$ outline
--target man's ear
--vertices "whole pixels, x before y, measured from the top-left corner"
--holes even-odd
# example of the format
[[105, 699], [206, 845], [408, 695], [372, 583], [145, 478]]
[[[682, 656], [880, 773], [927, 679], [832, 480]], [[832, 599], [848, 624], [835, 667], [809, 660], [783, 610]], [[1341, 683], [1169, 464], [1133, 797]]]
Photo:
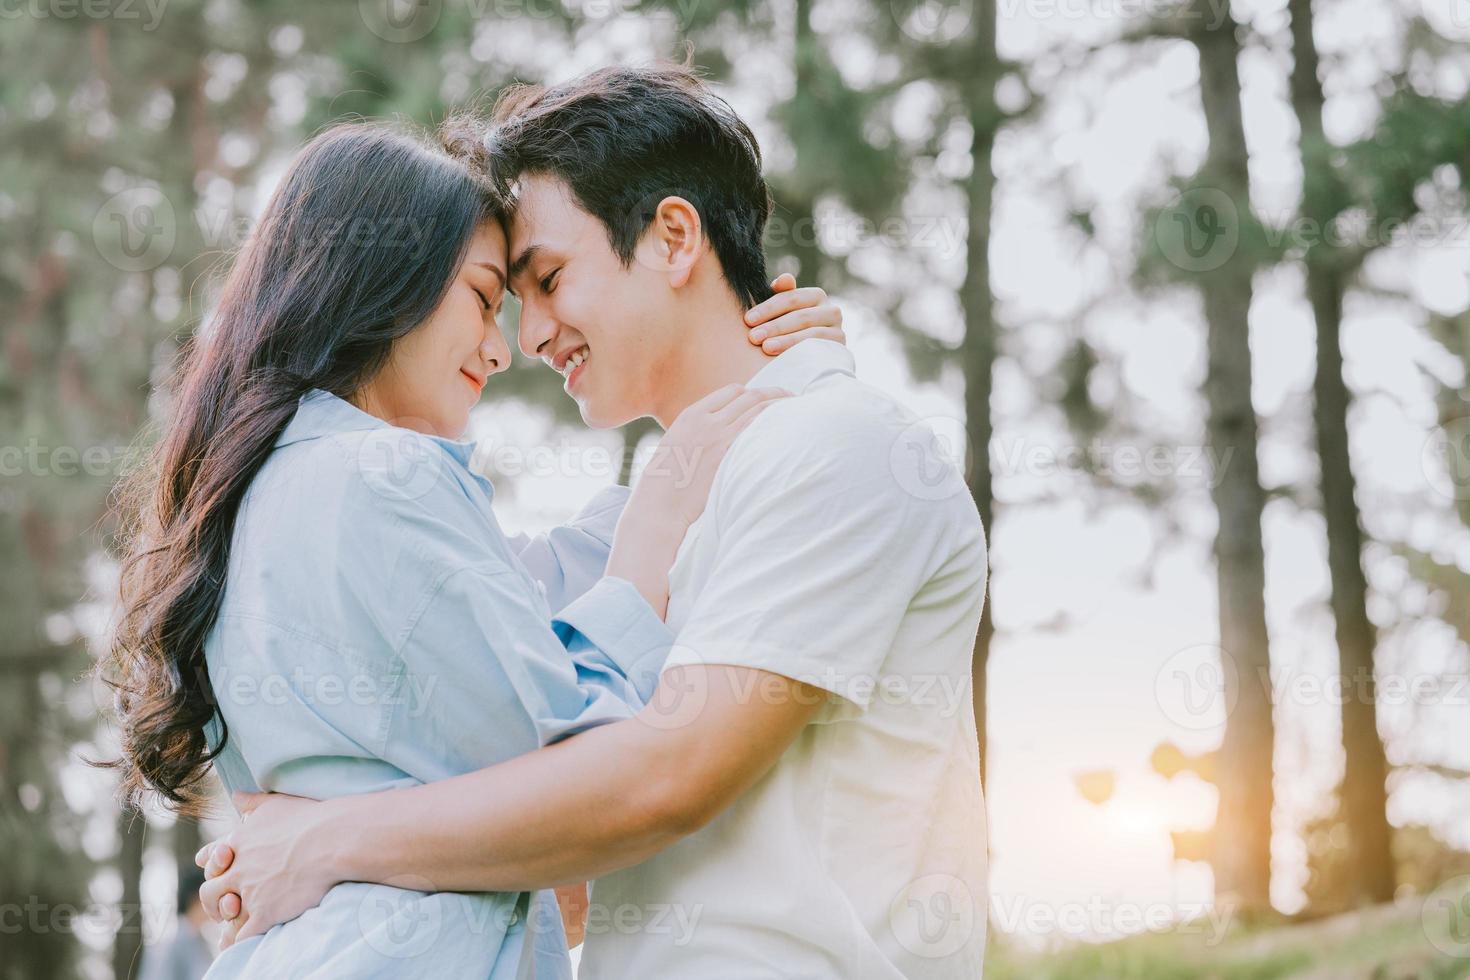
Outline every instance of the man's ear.
[[700, 216], [693, 204], [683, 197], [671, 195], [662, 199], [654, 210], [653, 218], [641, 244], [640, 251], [645, 251], [644, 263], [670, 275], [670, 286], [680, 288], [688, 282], [696, 262], [703, 253], [705, 245]]

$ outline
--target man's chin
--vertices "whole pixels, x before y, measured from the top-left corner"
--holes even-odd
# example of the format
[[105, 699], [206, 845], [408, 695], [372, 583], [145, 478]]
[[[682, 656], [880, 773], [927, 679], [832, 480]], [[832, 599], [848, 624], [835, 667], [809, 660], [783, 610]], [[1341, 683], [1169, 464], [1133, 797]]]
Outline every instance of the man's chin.
[[577, 403], [584, 422], [589, 428], [598, 429], [607, 429], [620, 427], [636, 417], [633, 413], [622, 413], [615, 411], [610, 411], [608, 407], [600, 404], [592, 399], [577, 399]]

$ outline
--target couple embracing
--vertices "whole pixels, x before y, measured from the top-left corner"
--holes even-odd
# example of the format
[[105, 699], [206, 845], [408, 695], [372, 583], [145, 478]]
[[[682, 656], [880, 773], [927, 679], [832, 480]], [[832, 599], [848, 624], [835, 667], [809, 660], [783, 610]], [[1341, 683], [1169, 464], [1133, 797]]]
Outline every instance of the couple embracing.
[[[570, 977], [569, 946], [581, 941], [584, 978], [978, 978], [986, 927], [985, 828], [969, 667], [987, 579], [985, 534], [964, 483], [911, 413], [856, 378], [838, 313], [821, 290], [767, 279], [761, 240], [771, 205], [752, 131], [685, 68], [606, 69], [554, 88], [513, 88], [488, 120], [452, 119], [433, 141], [379, 125], [347, 124], [318, 135], [296, 157], [231, 271], [216, 311], [185, 353], [153, 466], [137, 477], [136, 527], [123, 575], [123, 613], [107, 666], [119, 698], [124, 788], [196, 810], [212, 769], [246, 818], [203, 852], [205, 909], [227, 923], [212, 977]], [[520, 301], [519, 349], [557, 371], [590, 427], [654, 417], [667, 431], [636, 487], [603, 490], [569, 523], [536, 537], [505, 535], [492, 512], [493, 484], [470, 467], [467, 416], [512, 357], [496, 319], [507, 292]], [[937, 688], [964, 693], [954, 704], [915, 694]]]

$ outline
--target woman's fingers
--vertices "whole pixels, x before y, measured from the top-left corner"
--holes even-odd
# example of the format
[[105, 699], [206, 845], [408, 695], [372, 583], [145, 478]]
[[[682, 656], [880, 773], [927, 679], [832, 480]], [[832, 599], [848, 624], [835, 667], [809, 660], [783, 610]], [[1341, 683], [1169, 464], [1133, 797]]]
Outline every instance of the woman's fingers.
[[197, 867], [203, 869], [207, 867], [214, 846], [214, 842], [210, 842], [205, 844], [197, 851], [194, 859]]
[[767, 354], [776, 354], [804, 340], [815, 339], [831, 340], [846, 345], [847, 335], [841, 326], [822, 325], [809, 327], [788, 335], [768, 338], [761, 344], [763, 352]]
[[737, 432], [742, 431], [750, 424], [765, 410], [775, 404], [778, 399], [767, 399], [755, 403], [746, 408], [744, 412], [733, 421], [732, 425]]
[[783, 273], [771, 282], [771, 287], [774, 291], [779, 292], [796, 288], [797, 283], [793, 274], [789, 273]]
[[803, 287], [777, 293], [749, 310], [745, 315], [745, 323], [757, 329], [752, 333], [764, 330], [769, 335], [775, 327], [777, 332], [782, 332], [775, 322], [779, 318], [794, 311], [810, 308], [822, 308], [827, 301], [827, 294], [819, 287]]
[[232, 921], [239, 917], [242, 910], [242, 903], [239, 895], [233, 892], [228, 892], [219, 900], [219, 909], [222, 916], [226, 921]]
[[789, 396], [790, 392], [779, 388], [768, 387], [746, 389], [733, 399], [716, 414], [723, 421], [728, 422], [739, 417], [751, 406]]
[[696, 402], [684, 411], [692, 409], [712, 414], [722, 410], [738, 397], [746, 390], [744, 386], [739, 384], [729, 384], [717, 389]]

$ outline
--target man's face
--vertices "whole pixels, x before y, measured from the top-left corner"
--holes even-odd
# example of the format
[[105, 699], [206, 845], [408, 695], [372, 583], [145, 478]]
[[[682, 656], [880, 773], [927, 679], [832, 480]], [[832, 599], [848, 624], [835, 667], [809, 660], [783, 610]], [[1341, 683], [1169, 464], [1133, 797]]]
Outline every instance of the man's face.
[[547, 176], [528, 176], [520, 183], [515, 217], [510, 226], [511, 287], [521, 302], [519, 345], [526, 357], [539, 357], [563, 375], [565, 390], [578, 404], [585, 422], [592, 427], [614, 427], [652, 412], [655, 396], [672, 365], [679, 337], [669, 276], [636, 259], [626, 268], [612, 249], [605, 226], [577, 204], [564, 182]]

